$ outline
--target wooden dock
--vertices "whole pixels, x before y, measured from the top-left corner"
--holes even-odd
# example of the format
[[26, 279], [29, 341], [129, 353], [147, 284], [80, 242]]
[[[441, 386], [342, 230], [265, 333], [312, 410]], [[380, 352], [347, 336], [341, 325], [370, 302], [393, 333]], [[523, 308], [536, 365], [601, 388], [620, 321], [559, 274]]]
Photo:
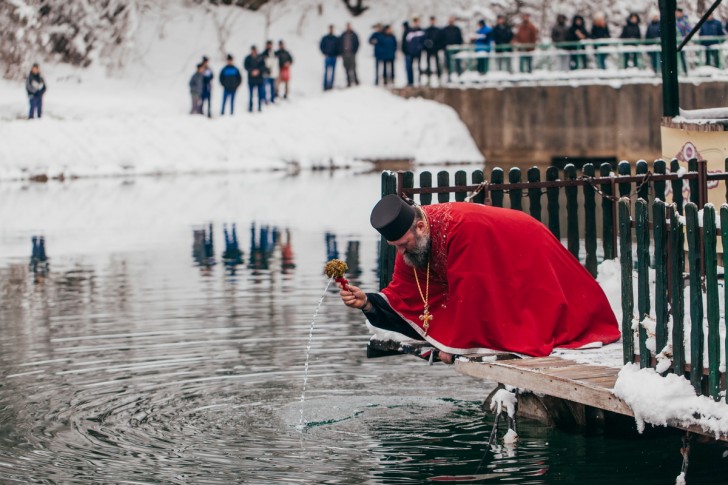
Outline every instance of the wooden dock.
[[[453, 366], [457, 372], [469, 376], [530, 391], [538, 401], [538, 406], [529, 405], [518, 411], [528, 417], [544, 420], [551, 423], [555, 422], [553, 413], [560, 413], [565, 406], [570, 409], [568, 413], [586, 415], [584, 406], [598, 410], [634, 417], [633, 411], [625, 402], [614, 394], [613, 390], [620, 368], [583, 364], [557, 357], [523, 358], [507, 353], [495, 353], [491, 355], [466, 356], [457, 359]], [[416, 342], [401, 343], [392, 341], [372, 340], [368, 346], [372, 357], [402, 353], [420, 356], [427, 355], [427, 350], [432, 348], [427, 344]], [[672, 422], [670, 426], [714, 439], [715, 435], [706, 432], [698, 426], [686, 427]], [[726, 437], [721, 437], [721, 441], [728, 441]]]

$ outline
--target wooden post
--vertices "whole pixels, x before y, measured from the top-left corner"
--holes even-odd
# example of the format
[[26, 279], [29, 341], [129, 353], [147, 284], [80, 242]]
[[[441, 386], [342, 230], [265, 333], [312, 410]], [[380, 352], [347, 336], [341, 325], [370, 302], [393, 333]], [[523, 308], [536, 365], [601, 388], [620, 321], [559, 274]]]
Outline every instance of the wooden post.
[[[443, 170], [438, 172], [437, 177], [437, 183], [438, 187], [450, 187], [450, 177], [448, 171]], [[438, 203], [444, 203], [449, 202], [450, 198], [450, 192], [439, 192], [437, 195]]]
[[709, 368], [708, 377], [709, 394], [715, 401], [719, 401], [720, 385], [720, 349], [721, 345], [719, 327], [720, 316], [717, 271], [715, 207], [712, 204], [706, 204], [703, 210], [703, 231], [705, 266], [705, 282], [707, 293], [708, 349]]
[[[647, 183], [637, 182], [637, 186], [641, 186], [637, 192], [637, 197], [642, 199], [649, 202], [649, 190], [650, 186], [649, 182]], [[636, 175], [647, 175], [648, 171], [648, 166], [647, 162], [643, 160], [639, 160], [636, 165]]]
[[[683, 212], [684, 206], [683, 195], [683, 189], [684, 181], [681, 177], [671, 182], [673, 203], [677, 206], [677, 210], [681, 215]], [[673, 159], [670, 164], [670, 171], [673, 173], [678, 173], [680, 169], [679, 160]]]
[[[485, 179], [483, 171], [479, 169], [472, 171], [472, 184], [477, 185], [483, 183]], [[481, 190], [478, 194], [474, 196], [472, 200], [474, 203], [483, 204], [485, 203], [485, 191]]]
[[[557, 239], [560, 239], [559, 200], [559, 187], [549, 187], [547, 190], [548, 227]], [[554, 181], [558, 180], [558, 168], [554, 166], [547, 167], [546, 176], [546, 181]]]
[[[655, 198], [665, 202], [666, 181], [655, 181], [653, 185], [654, 187]], [[664, 160], [656, 160], [653, 165], [654, 173], [657, 175], [662, 175], [666, 174], [666, 164]]]
[[[522, 189], [509, 189], [510, 208], [512, 209], [521, 211], [523, 210], [522, 205]], [[509, 183], [514, 184], [521, 182], [521, 172], [520, 168], [516, 167], [512, 167], [509, 171]]]
[[[596, 255], [597, 245], [596, 215], [595, 188], [588, 183], [583, 186], [583, 190], [585, 206], [585, 246], [586, 254], [585, 265], [587, 270], [596, 278], [597, 274], [597, 257]], [[584, 165], [583, 170], [584, 177], [594, 177], [595, 173], [595, 169], [593, 165], [589, 163]]]
[[[428, 188], [432, 187], [432, 176], [431, 172], [427, 171], [420, 172], [420, 188]], [[420, 196], [420, 205], [430, 205], [432, 201], [432, 194], [426, 194], [422, 193]]]
[[[604, 260], [616, 258], [616, 211], [617, 203], [609, 197], [613, 196], [612, 183], [603, 183], [600, 187], [605, 197], [602, 197], [602, 216], [603, 240]], [[606, 162], [600, 166], [600, 177], [608, 177], [612, 171], [612, 165]]]
[[[455, 185], [459, 187], [466, 186], [467, 184], [467, 173], [463, 170], [458, 170], [455, 174]], [[465, 201], [467, 195], [467, 191], [456, 191], [455, 194], [455, 201], [460, 202]]]
[[673, 370], [679, 376], [685, 376], [685, 371], [684, 320], [684, 281], [683, 277], [684, 267], [684, 225], [680, 223], [677, 210], [670, 210], [670, 246], [671, 250], [669, 257], [671, 280], [671, 308], [673, 327], [672, 334], [673, 356]]
[[[723, 264], [724, 270], [727, 265], [726, 260], [728, 257], [728, 205], [722, 205], [720, 210], [721, 232], [723, 255]], [[726, 308], [728, 308], [728, 284], [724, 284], [724, 313]], [[728, 353], [728, 334], [727, 332], [724, 344], [724, 351]], [[726, 402], [728, 402], [728, 391], [726, 394]]]
[[[382, 236], [380, 239], [379, 264], [379, 285], [381, 289], [387, 286], [391, 280], [393, 272], [396, 249], [388, 244]], [[396, 176], [394, 172], [388, 171], [383, 171], [381, 181], [381, 193], [382, 197], [391, 194], [396, 194], [398, 190], [396, 186]]]
[[[541, 203], [541, 188], [532, 188], [528, 190], [529, 196], [529, 211], [531, 216], [540, 221], [542, 220], [541, 217], [542, 208]], [[541, 173], [538, 167], [533, 166], [527, 171], [527, 179], [529, 183], [541, 182]]]
[[[621, 161], [618, 165], [618, 175], [623, 176], [627, 176], [631, 175], [631, 167], [629, 161]], [[631, 185], [628, 181], [627, 183], [619, 183], [619, 193], [620, 197], [631, 197]]]
[[[491, 195], [492, 205], [496, 207], [503, 207], [504, 194], [503, 190], [492, 190]], [[491, 173], [491, 184], [504, 184], [504, 173], [502, 169], [496, 166]]]
[[656, 347], [656, 353], [660, 353], [668, 343], [668, 285], [667, 248], [666, 211], [666, 206], [663, 200], [657, 198], [653, 205], [653, 228], [654, 250], [654, 261], [656, 278], [655, 291], [655, 315], [656, 327], [655, 331]]
[[633, 270], [630, 210], [630, 202], [628, 198], [622, 198], [619, 202], [619, 225], [620, 247], [621, 276], [622, 286], [622, 307], [623, 315], [621, 325], [623, 345], [623, 363], [634, 363], [634, 336], [632, 328], [633, 310], [633, 297], [632, 276]]
[[650, 311], [649, 284], [649, 264], [650, 260], [649, 247], [649, 227], [647, 202], [640, 198], [635, 205], [636, 222], [635, 226], [637, 241], [637, 264], [638, 282], [639, 342], [640, 368], [646, 368], [651, 366], [651, 355], [646, 343], [647, 339], [647, 332], [643, 323], [645, 319], [649, 317]]
[[697, 206], [692, 202], [685, 204], [685, 211], [687, 231], [690, 291], [690, 306], [691, 328], [690, 338], [691, 344], [691, 382], [697, 393], [702, 394], [701, 384], [703, 369], [703, 309], [701, 280], [700, 231]]
[[[690, 194], [690, 202], [692, 202], [700, 207], [703, 207], [700, 204], [700, 186], [701, 184], [700, 177], [689, 180]], [[688, 171], [698, 173], [698, 163], [697, 159], [693, 158], [688, 161]]]
[[[578, 210], [578, 202], [577, 198], [578, 190], [577, 186], [567, 186], [565, 189], [567, 201], [567, 246], [569, 251], [579, 260], [579, 248], [580, 244], [579, 237]], [[565, 176], [565, 180], [574, 180], [577, 178], [576, 169], [573, 164], [567, 164], [564, 169]]]

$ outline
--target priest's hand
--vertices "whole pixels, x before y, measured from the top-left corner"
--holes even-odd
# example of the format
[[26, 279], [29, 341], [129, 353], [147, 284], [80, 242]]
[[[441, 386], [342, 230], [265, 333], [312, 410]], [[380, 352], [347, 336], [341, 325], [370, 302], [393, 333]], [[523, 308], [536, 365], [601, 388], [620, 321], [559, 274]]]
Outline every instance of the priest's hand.
[[453, 354], [448, 353], [443, 351], [439, 351], [438, 354], [438, 358], [444, 363], [449, 364], [453, 364], [456, 356]]
[[340, 296], [345, 305], [357, 309], [364, 309], [365, 306], [367, 310], [372, 307], [364, 291], [357, 287], [350, 284], [348, 284], [348, 289], [343, 289], [342, 284], [338, 284], [340, 291]]

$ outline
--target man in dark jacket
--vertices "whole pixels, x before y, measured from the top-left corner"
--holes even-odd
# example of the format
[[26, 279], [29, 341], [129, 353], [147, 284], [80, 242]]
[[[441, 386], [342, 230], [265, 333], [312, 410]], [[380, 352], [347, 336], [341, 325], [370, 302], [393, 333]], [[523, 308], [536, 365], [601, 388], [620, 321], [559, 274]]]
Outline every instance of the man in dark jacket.
[[459, 75], [461, 71], [459, 65], [459, 61], [451, 58], [453, 54], [449, 48], [452, 46], [458, 46], [463, 44], [463, 39], [461, 30], [455, 23], [455, 17], [451, 16], [448, 21], [448, 25], [442, 29], [441, 36], [442, 34], [443, 47], [445, 51], [445, 62], [448, 73], [448, 81], [451, 81], [451, 74], [453, 70]]
[[249, 112], [253, 112], [253, 96], [257, 91], [258, 103], [258, 112], [262, 111], [262, 104], [265, 98], [265, 90], [263, 80], [265, 65], [263, 57], [258, 54], [256, 46], [252, 45], [250, 54], [244, 59], [244, 68], [247, 72], [249, 92]]
[[[606, 22], [606, 16], [601, 12], [594, 15], [592, 23], [592, 27], [590, 35], [590, 38], [595, 40], [600, 39], [606, 39], [611, 37], [609, 28]], [[606, 69], [606, 62], [607, 54], [598, 52], [600, 47], [604, 45], [599, 43], [594, 43], [595, 55], [596, 62], [599, 69]]]
[[414, 64], [417, 63], [418, 79], [422, 72], [421, 67], [421, 56], [424, 45], [424, 33], [419, 24], [419, 19], [415, 17], [411, 26], [407, 21], [403, 23], [404, 29], [402, 41], [402, 49], [405, 56], [405, 64], [407, 76], [407, 86], [414, 86]]
[[512, 49], [511, 44], [514, 34], [504, 15], [498, 15], [496, 21], [492, 34], [497, 56], [497, 64], [498, 70], [511, 72], [511, 60], [510, 53]]
[[[640, 18], [637, 14], [633, 13], [629, 15], [629, 16], [620, 36], [621, 39], [641, 40], [640, 22]], [[638, 53], [633, 51], [623, 54], [623, 67], [638, 67]]]
[[286, 48], [283, 40], [279, 40], [279, 47], [275, 54], [278, 60], [279, 66], [279, 75], [276, 83], [276, 91], [280, 94], [280, 86], [282, 83], [285, 87], [282, 98], [287, 99], [289, 91], [290, 71], [293, 60], [292, 56]]
[[220, 84], [223, 86], [223, 97], [221, 115], [224, 115], [226, 102], [227, 103], [228, 98], [230, 101], [230, 115], [234, 114], [234, 110], [235, 96], [238, 88], [242, 82], [242, 77], [240, 71], [234, 64], [232, 54], [227, 54], [227, 64], [221, 71], [219, 77]]
[[651, 21], [647, 26], [645, 37], [646, 40], [654, 41], [650, 45], [657, 48], [657, 51], [651, 51], [649, 54], [652, 68], [657, 74], [661, 69], [661, 53], [659, 52], [661, 35], [660, 32], [660, 17], [658, 14], [654, 14]]
[[384, 34], [384, 30], [382, 24], [377, 24], [374, 31], [369, 38], [369, 44], [373, 46], [374, 50], [375, 68], [375, 85], [379, 85], [379, 80], [380, 72], [382, 68], [383, 64], [382, 53], [382, 49], [380, 41]]
[[322, 38], [320, 44], [320, 50], [325, 58], [325, 67], [323, 85], [324, 91], [332, 89], [334, 84], [336, 61], [339, 54], [339, 41], [338, 37], [334, 35], [334, 25], [329, 25], [329, 33]]
[[[583, 40], [587, 40], [589, 36], [586, 30], [583, 16], [579, 15], [573, 15], [572, 23], [567, 32], [566, 41], [572, 44], [567, 46], [566, 49], [574, 51], [583, 51], [584, 47], [578, 44]], [[587, 59], [586, 55], [582, 53], [580, 54], [575, 53], [570, 55], [570, 67], [572, 70], [579, 69], [585, 69], [587, 66]]]
[[442, 74], [441, 70], [439, 54], [443, 47], [442, 34], [440, 28], [436, 26], [436, 18], [432, 15], [430, 18], [430, 26], [425, 30], [424, 41], [424, 49], [426, 53], [426, 71], [428, 78], [428, 85], [430, 82], [431, 76], [433, 73], [431, 61], [433, 62], [436, 70], [438, 81], [440, 80]]
[[40, 72], [39, 65], [34, 63], [26, 80], [26, 91], [28, 95], [30, 107], [29, 110], [29, 119], [33, 119], [34, 117], [41, 118], [42, 114], [42, 98], [46, 90], [46, 84]]
[[720, 21], [714, 18], [712, 14], [711, 14], [701, 27], [699, 33], [700, 37], [713, 37], [708, 40], [702, 40], [701, 42], [706, 48], [706, 65], [717, 67], [720, 67], [719, 51], [711, 46], [713, 46], [722, 42], [716, 37], [724, 37], [725, 33], [722, 25]]
[[204, 72], [205, 68], [203, 62], [196, 65], [196, 71], [190, 79], [189, 84], [191, 99], [191, 109], [190, 114], [202, 114], [202, 95], [204, 87]]
[[339, 41], [340, 43], [339, 50], [343, 63], [347, 79], [347, 86], [349, 87], [353, 84], [358, 86], [359, 83], [356, 71], [356, 56], [359, 46], [359, 42], [358, 35], [353, 31], [350, 23], [346, 23], [346, 28], [340, 37]]
[[381, 55], [383, 66], [383, 82], [385, 86], [394, 83], [394, 63], [397, 47], [397, 41], [392, 31], [391, 26], [387, 25], [384, 29], [383, 33], [380, 37], [378, 44], [381, 50]]
[[212, 82], [214, 75], [212, 70], [209, 65], [209, 59], [205, 56], [202, 57], [202, 63], [204, 67], [203, 76], [203, 89], [201, 98], [202, 106], [202, 110], [204, 110], [205, 101], [207, 103], [207, 116], [211, 118], [211, 92]]

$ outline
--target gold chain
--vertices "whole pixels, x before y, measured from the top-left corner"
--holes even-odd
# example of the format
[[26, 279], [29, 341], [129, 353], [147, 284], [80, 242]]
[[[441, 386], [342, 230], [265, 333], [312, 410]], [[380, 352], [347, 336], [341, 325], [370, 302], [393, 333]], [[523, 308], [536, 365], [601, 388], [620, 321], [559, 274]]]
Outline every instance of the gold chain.
[[434, 318], [429, 311], [429, 288], [430, 262], [428, 258], [426, 274], [426, 286], [424, 295], [422, 289], [419, 282], [417, 273], [417, 269], [413, 266], [413, 270], [417, 287], [424, 305], [424, 309], [423, 314], [418, 317], [423, 323], [423, 327], [426, 336], [430, 325], [430, 321]]

